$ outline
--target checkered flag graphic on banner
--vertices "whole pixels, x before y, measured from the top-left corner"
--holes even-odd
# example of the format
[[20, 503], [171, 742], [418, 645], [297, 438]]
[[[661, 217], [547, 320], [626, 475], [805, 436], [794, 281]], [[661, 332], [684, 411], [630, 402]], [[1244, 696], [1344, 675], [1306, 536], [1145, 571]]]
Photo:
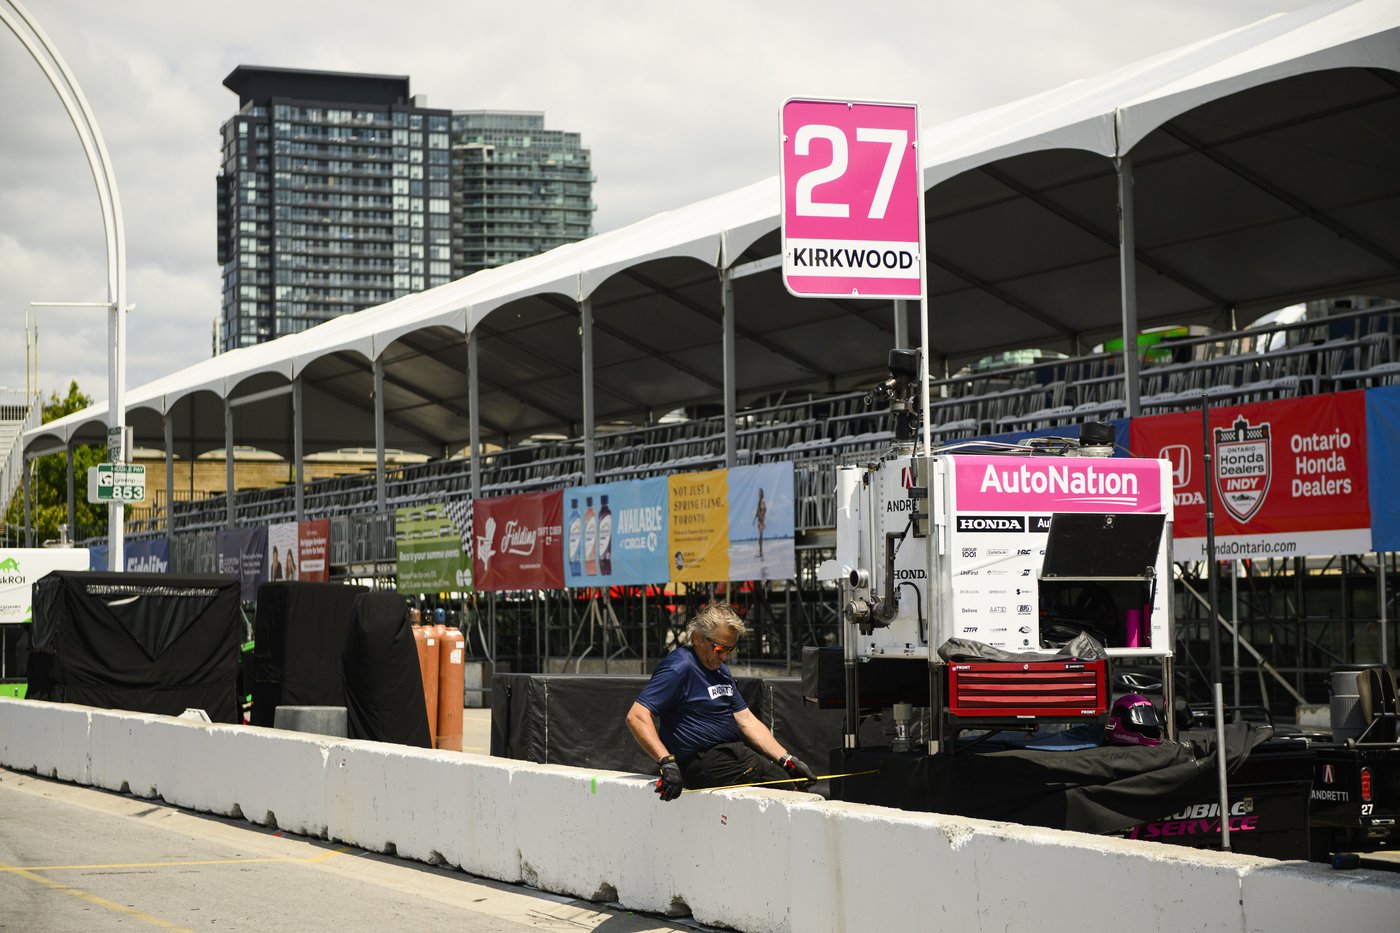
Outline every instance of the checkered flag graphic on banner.
[[473, 543], [473, 504], [470, 497], [447, 502], [444, 507], [447, 516], [456, 528], [461, 540], [464, 554], [470, 558], [474, 552]]

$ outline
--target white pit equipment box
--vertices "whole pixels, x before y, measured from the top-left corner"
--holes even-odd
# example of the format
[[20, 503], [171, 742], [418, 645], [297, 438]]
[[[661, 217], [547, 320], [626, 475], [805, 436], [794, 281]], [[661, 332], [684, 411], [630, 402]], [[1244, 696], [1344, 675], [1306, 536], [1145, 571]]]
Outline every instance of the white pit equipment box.
[[[1058, 650], [1042, 642], [1042, 611], [1058, 592], [1094, 604], [1081, 607], [1090, 613], [1117, 615], [1103, 622], [1110, 656], [1170, 659], [1172, 651], [1171, 592], [1172, 485], [1170, 464], [1163, 460], [1093, 456], [983, 455], [944, 454], [930, 458], [905, 456], [838, 470], [836, 556], [822, 568], [823, 578], [843, 581], [849, 656], [936, 660], [936, 649], [950, 638], [962, 638], [1015, 652]], [[1155, 548], [1131, 573], [1119, 576], [1041, 577], [1052, 516], [1058, 513], [1096, 513], [1111, 530], [1117, 513], [1160, 515]], [[1116, 597], [1102, 604], [1106, 586]], [[931, 535], [923, 516], [933, 515]]]

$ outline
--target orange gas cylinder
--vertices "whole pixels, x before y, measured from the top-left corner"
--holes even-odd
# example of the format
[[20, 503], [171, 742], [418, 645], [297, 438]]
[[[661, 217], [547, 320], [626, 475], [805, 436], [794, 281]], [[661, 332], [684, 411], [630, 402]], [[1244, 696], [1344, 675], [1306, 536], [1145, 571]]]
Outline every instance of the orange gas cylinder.
[[439, 685], [438, 681], [439, 671], [440, 640], [433, 630], [433, 626], [423, 626], [424, 661], [422, 672], [426, 712], [432, 743], [431, 747], [436, 747]]
[[463, 633], [455, 628], [446, 628], [441, 640], [437, 721], [437, 749], [462, 751], [463, 724], [465, 639]]

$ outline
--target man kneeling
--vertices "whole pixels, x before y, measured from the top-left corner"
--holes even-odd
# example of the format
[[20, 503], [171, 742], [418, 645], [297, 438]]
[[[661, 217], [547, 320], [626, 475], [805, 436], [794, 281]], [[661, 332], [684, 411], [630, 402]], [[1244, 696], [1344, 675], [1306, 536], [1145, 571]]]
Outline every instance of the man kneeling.
[[[629, 711], [626, 724], [641, 748], [658, 763], [660, 777], [655, 788], [662, 801], [674, 800], [686, 788], [715, 787], [795, 779], [791, 785], [805, 790], [817, 777], [809, 767], [786, 751], [764, 724], [747, 708], [725, 663], [746, 631], [745, 624], [728, 604], [709, 603], [690, 620], [685, 633], [688, 643], [663, 659]], [[653, 723], [653, 713], [660, 721], [659, 731]]]

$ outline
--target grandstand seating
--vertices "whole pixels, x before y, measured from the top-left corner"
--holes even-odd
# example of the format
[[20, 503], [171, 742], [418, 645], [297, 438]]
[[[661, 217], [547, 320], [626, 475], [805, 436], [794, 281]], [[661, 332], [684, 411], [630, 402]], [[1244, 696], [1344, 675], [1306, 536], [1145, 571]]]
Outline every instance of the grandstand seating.
[[[1214, 405], [1282, 398], [1400, 382], [1396, 329], [1400, 307], [1388, 306], [1274, 327], [1195, 337], [1157, 345], [1141, 366], [1138, 403], [1144, 415], [1198, 408], [1204, 399]], [[931, 434], [938, 444], [998, 433], [1122, 416], [1126, 409], [1120, 354], [1099, 353], [1012, 368], [961, 375], [931, 382]], [[830, 527], [834, 465], [880, 456], [894, 439], [886, 410], [871, 406], [864, 391], [784, 402], [740, 412], [735, 425], [738, 464], [793, 460], [796, 465], [797, 524], [800, 530]], [[664, 422], [597, 435], [595, 481], [605, 482], [721, 467], [725, 462], [724, 418], [717, 416]], [[482, 491], [486, 496], [575, 485], [583, 483], [583, 440], [575, 438], [526, 445], [482, 455]], [[459, 457], [394, 468], [385, 475], [389, 508], [460, 497], [470, 494], [470, 461]], [[359, 474], [308, 483], [305, 488], [306, 515], [312, 518], [374, 513], [377, 505], [374, 476]], [[293, 489], [285, 486], [236, 494], [240, 522], [274, 522], [292, 518]], [[176, 530], [216, 529], [227, 522], [223, 498], [176, 502]], [[350, 548], [356, 553], [372, 546], [368, 538]]]

